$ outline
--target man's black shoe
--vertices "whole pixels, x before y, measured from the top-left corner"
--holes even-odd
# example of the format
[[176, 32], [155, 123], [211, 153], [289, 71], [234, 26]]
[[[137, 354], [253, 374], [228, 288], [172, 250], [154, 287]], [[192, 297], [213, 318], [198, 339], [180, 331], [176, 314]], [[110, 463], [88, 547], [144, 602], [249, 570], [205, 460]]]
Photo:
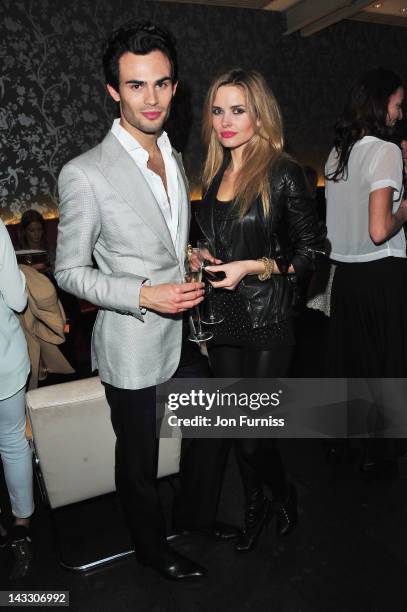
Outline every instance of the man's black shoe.
[[210, 527], [175, 528], [174, 533], [170, 535], [168, 539], [171, 540], [181, 536], [189, 536], [198, 534], [225, 541], [234, 539], [240, 536], [241, 532], [239, 528], [230, 524], [217, 521]]
[[197, 580], [201, 579], [207, 575], [207, 571], [204, 567], [199, 565], [185, 557], [174, 551], [172, 551], [163, 557], [152, 558], [144, 557], [138, 557], [138, 559], [141, 563], [154, 569], [160, 573], [166, 578], [175, 581], [184, 582]]

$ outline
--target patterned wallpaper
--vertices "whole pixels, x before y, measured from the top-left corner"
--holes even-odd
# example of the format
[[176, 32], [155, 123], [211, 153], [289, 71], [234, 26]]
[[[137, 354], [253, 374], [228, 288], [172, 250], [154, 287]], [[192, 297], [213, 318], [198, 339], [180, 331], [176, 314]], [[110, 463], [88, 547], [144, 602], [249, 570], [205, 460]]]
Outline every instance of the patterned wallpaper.
[[108, 129], [115, 114], [115, 107], [105, 92], [100, 62], [102, 42], [112, 27], [132, 17], [150, 19], [170, 28], [178, 41], [180, 72], [180, 85], [168, 130], [175, 146], [183, 151], [185, 164], [193, 187], [199, 187], [199, 172], [203, 154], [200, 139], [200, 116], [203, 100], [210, 80], [219, 70], [236, 65], [258, 68], [268, 78], [282, 106], [288, 148], [300, 161], [314, 165], [321, 175], [324, 161], [330, 148], [333, 124], [352, 80], [365, 68], [381, 64], [397, 69], [407, 81], [407, 64], [405, 60], [406, 31], [400, 28], [346, 21], [304, 40], [299, 35], [283, 36], [284, 22], [280, 14], [261, 11], [133, 0], [0, 0], [0, 54], [2, 69], [0, 73], [0, 216], [6, 221], [19, 217], [26, 208], [36, 207], [46, 215], [54, 215], [57, 201], [56, 177], [64, 163], [101, 140]]

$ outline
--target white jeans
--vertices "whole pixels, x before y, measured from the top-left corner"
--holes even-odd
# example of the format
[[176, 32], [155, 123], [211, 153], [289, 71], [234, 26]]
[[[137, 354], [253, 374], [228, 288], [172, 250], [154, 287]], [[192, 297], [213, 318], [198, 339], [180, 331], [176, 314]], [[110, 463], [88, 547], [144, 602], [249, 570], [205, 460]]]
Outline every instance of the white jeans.
[[10, 498], [13, 515], [19, 518], [27, 518], [31, 516], [34, 510], [33, 491], [32, 454], [25, 436], [25, 387], [9, 398], [0, 401], [0, 449], [6, 482]]

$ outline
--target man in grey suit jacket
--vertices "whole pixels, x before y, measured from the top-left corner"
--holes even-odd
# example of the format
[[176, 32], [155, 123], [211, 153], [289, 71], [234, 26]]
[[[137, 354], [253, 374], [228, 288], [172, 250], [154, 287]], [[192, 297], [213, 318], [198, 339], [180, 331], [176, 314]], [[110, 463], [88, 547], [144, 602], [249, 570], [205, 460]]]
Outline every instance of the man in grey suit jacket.
[[[182, 314], [203, 300], [203, 283], [183, 283], [183, 264], [190, 220], [188, 186], [180, 157], [172, 148], [163, 127], [177, 86], [175, 50], [168, 33], [148, 23], [129, 22], [114, 32], [109, 41], [103, 59], [108, 91], [114, 100], [120, 104], [120, 117], [102, 142], [94, 148], [71, 161], [64, 167], [59, 177], [60, 215], [55, 277], [63, 289], [100, 307], [92, 337], [92, 363], [104, 384], [116, 438], [116, 486], [135, 546], [138, 559], [160, 571], [167, 577], [179, 580], [202, 577], [205, 569], [178, 554], [167, 544], [164, 518], [156, 488], [157, 442], [156, 438], [155, 385], [167, 380], [182, 367]], [[202, 521], [212, 525], [218, 487], [210, 483], [213, 494], [210, 509]], [[192, 509], [178, 505], [184, 522], [197, 525]], [[194, 485], [184, 498], [200, 504], [195, 494], [200, 475], [193, 475]], [[189, 450], [193, 465], [202, 465], [201, 475], [208, 466]], [[213, 464], [214, 471], [221, 474], [222, 458], [217, 467]], [[92, 266], [92, 255], [97, 263], [97, 269]], [[199, 363], [200, 355], [196, 350], [195, 361]]]

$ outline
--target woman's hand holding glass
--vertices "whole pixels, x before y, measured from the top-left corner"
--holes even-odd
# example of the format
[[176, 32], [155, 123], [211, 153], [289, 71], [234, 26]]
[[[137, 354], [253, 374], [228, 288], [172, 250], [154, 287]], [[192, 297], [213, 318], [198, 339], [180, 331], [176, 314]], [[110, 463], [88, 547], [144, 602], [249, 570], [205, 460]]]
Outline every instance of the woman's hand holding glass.
[[211, 251], [211, 247], [207, 241], [199, 240], [197, 244], [202, 258], [205, 268], [207, 264], [211, 264], [215, 265], [220, 264], [223, 262], [212, 255]]

